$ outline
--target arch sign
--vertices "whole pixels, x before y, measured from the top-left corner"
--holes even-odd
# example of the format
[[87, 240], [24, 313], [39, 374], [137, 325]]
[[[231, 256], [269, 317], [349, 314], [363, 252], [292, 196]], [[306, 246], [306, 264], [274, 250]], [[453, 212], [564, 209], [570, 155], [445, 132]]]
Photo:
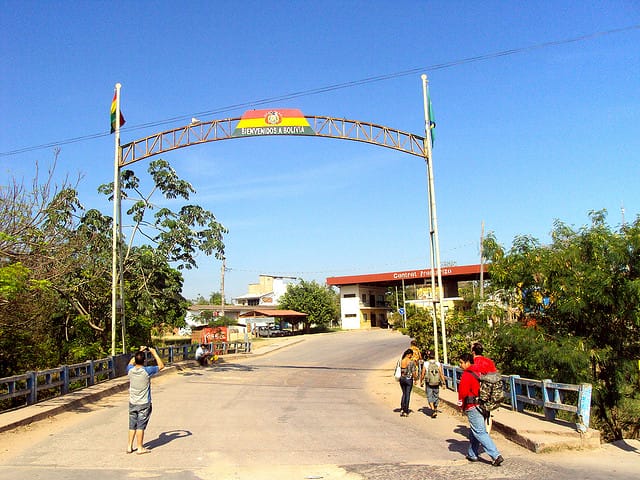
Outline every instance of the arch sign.
[[236, 126], [232, 135], [234, 137], [273, 135], [315, 135], [315, 132], [300, 110], [296, 109], [280, 109], [276, 110], [268, 109], [266, 110], [253, 110], [245, 112]]
[[[438, 295], [433, 297], [433, 319], [435, 354], [438, 359], [437, 315], [435, 310], [439, 304], [444, 362], [448, 361], [447, 354], [444, 312], [440, 300], [443, 296], [437, 222], [431, 154], [432, 144], [432, 129], [435, 125], [430, 117], [430, 105], [426, 75], [422, 75], [425, 122], [425, 137], [416, 135], [373, 123], [325, 116], [306, 116], [299, 109], [285, 108], [260, 109], [246, 111], [241, 117], [201, 122], [195, 118], [188, 125], [158, 133], [120, 145], [120, 107], [119, 96], [120, 84], [116, 84], [115, 109], [112, 104], [112, 118], [116, 119], [115, 138], [116, 147], [114, 165], [114, 196], [112, 306], [112, 355], [115, 355], [115, 329], [118, 299], [123, 303], [124, 291], [120, 280], [120, 299], [117, 298], [117, 256], [119, 259], [117, 236], [121, 237], [120, 206], [120, 168], [147, 158], [180, 148], [216, 141], [245, 137], [295, 135], [334, 138], [368, 143], [392, 149], [423, 158], [427, 165], [429, 208], [431, 275], [432, 291], [438, 291]], [[435, 273], [436, 267], [438, 281], [436, 290]]]
[[247, 111], [240, 117], [207, 121], [202, 122], [195, 119], [187, 125], [148, 136], [122, 145], [118, 161], [120, 167], [128, 165], [147, 158], [173, 150], [198, 144], [244, 137], [267, 136], [298, 135], [333, 138], [363, 142], [394, 149], [402, 152], [421, 157], [428, 161], [430, 157], [430, 150], [424, 137], [369, 122], [324, 116], [304, 115], [299, 109], [283, 108], [268, 109]]

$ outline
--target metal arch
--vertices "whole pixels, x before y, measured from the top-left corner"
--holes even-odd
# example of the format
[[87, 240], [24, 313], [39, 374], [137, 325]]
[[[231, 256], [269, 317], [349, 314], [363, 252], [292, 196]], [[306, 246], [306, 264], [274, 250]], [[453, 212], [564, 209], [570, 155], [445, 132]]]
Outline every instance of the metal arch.
[[[216, 141], [242, 137], [234, 137], [233, 133], [240, 117], [194, 123], [148, 136], [122, 145], [119, 166], [125, 166], [150, 157], [183, 147]], [[316, 134], [306, 136], [315, 136], [364, 142], [389, 148], [424, 158], [427, 156], [424, 137], [383, 126], [367, 122], [323, 116], [305, 116]]]

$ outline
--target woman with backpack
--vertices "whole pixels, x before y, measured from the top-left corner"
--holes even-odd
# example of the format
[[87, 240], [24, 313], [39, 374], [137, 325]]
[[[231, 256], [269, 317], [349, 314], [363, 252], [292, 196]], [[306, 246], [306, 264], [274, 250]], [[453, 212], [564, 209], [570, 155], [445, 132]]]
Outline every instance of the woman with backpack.
[[401, 407], [401, 416], [404, 417], [408, 416], [410, 412], [410, 397], [414, 382], [417, 378], [417, 364], [412, 360], [413, 350], [410, 348], [403, 353], [400, 363], [401, 369], [401, 375], [399, 382], [402, 390]]
[[445, 383], [445, 379], [441, 363], [435, 360], [435, 354], [431, 350], [428, 354], [428, 359], [424, 364], [421, 376], [421, 387], [426, 382], [426, 393], [428, 405], [432, 412], [430, 417], [437, 418], [437, 409], [439, 401], [439, 389], [440, 385]]

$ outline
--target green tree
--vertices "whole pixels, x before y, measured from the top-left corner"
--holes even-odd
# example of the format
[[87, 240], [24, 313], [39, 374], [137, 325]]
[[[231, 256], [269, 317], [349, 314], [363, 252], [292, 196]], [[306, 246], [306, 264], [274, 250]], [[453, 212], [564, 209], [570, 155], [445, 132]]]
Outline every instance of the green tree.
[[[125, 264], [132, 249], [134, 240], [138, 232], [149, 240], [155, 248], [171, 263], [175, 263], [178, 270], [197, 267], [196, 256], [199, 251], [208, 255], [214, 254], [219, 260], [224, 257], [223, 235], [229, 231], [217, 221], [214, 214], [197, 205], [183, 205], [176, 213], [167, 207], [159, 208], [151, 201], [154, 194], [159, 191], [166, 200], [181, 198], [187, 201], [195, 191], [189, 182], [182, 180], [168, 162], [160, 159], [150, 162], [148, 170], [154, 184], [150, 192], [146, 194], [142, 193], [139, 179], [132, 170], [121, 170], [121, 195], [123, 202], [132, 201], [132, 205], [125, 213], [131, 217], [133, 223], [126, 253], [124, 257]], [[99, 191], [113, 200], [113, 182], [99, 186]], [[147, 219], [149, 213], [154, 211], [152, 220]]]
[[279, 308], [284, 309], [289, 309], [309, 314], [303, 326], [307, 333], [310, 329], [311, 325], [315, 325], [318, 328], [326, 328], [339, 318], [339, 302], [337, 293], [330, 287], [320, 285], [314, 281], [308, 282], [303, 280], [297, 284], [288, 284], [286, 292], [279, 298]]
[[[490, 236], [484, 249], [491, 254], [490, 271], [493, 287], [510, 293], [517, 301], [518, 318], [534, 328], [515, 337], [511, 331], [510, 342], [503, 338], [503, 351], [508, 345], [522, 345], [532, 341], [532, 336], [538, 336], [552, 346], [538, 355], [554, 355], [563, 359], [548, 375], [555, 374], [566, 377], [565, 381], [574, 383], [588, 379], [594, 386], [592, 401], [596, 420], [600, 422], [608, 438], [621, 439], [628, 432], [638, 432], [638, 413], [640, 409], [640, 395], [637, 388], [638, 380], [637, 364], [640, 354], [640, 216], [633, 224], [622, 226], [617, 232], [606, 224], [606, 211], [590, 212], [591, 225], [576, 230], [559, 221], [555, 223], [551, 236], [552, 244], [543, 247], [536, 239], [524, 236], [516, 238], [511, 249], [508, 253]], [[580, 352], [589, 363], [587, 368], [571, 354], [570, 349]], [[531, 362], [535, 361], [534, 351], [514, 352]]]

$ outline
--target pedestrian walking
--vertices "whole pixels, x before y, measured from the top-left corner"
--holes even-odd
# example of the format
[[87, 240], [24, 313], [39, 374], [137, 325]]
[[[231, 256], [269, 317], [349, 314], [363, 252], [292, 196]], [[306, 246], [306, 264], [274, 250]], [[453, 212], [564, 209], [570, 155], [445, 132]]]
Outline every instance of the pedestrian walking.
[[498, 467], [503, 463], [504, 459], [497, 448], [486, 429], [485, 424], [485, 418], [478, 405], [478, 397], [480, 388], [480, 384], [477, 378], [471, 372], [479, 373], [473, 362], [473, 356], [469, 353], [465, 353], [460, 356], [459, 364], [463, 371], [458, 390], [458, 405], [466, 415], [469, 421], [469, 432], [468, 436], [470, 443], [466, 459], [471, 462], [477, 462], [480, 452], [478, 447], [482, 446], [484, 450], [492, 459], [492, 465]]
[[417, 379], [417, 367], [414, 361], [412, 360], [413, 350], [410, 348], [403, 353], [400, 364], [401, 368], [401, 376], [399, 382], [402, 390], [401, 405], [401, 416], [404, 417], [408, 416], [410, 412], [410, 399], [414, 381]]
[[[152, 412], [151, 389], [151, 383], [150, 378], [164, 368], [164, 364], [154, 348], [141, 346], [139, 351], [137, 351], [130, 361], [127, 367], [127, 374], [130, 382], [129, 393], [129, 422], [128, 443], [126, 453], [146, 454], [151, 450], [144, 448], [144, 434]], [[145, 366], [146, 354], [148, 350], [156, 361], [157, 366]], [[137, 439], [137, 448], [134, 448], [134, 443]]]
[[474, 342], [471, 347], [471, 353], [473, 357], [473, 363], [475, 367], [475, 371], [480, 374], [483, 375], [487, 373], [491, 373], [497, 371], [495, 364], [490, 358], [483, 356], [483, 351], [484, 349], [482, 343], [478, 342]]
[[416, 340], [411, 340], [410, 347], [413, 352], [412, 359], [416, 365], [418, 377], [420, 377], [422, 373], [423, 359], [420, 348], [418, 346]]
[[433, 351], [427, 353], [428, 360], [424, 363], [421, 378], [421, 385], [426, 383], [426, 394], [428, 406], [431, 410], [431, 418], [437, 418], [439, 399], [439, 387], [445, 383], [445, 379], [442, 364], [435, 360], [435, 355]]

